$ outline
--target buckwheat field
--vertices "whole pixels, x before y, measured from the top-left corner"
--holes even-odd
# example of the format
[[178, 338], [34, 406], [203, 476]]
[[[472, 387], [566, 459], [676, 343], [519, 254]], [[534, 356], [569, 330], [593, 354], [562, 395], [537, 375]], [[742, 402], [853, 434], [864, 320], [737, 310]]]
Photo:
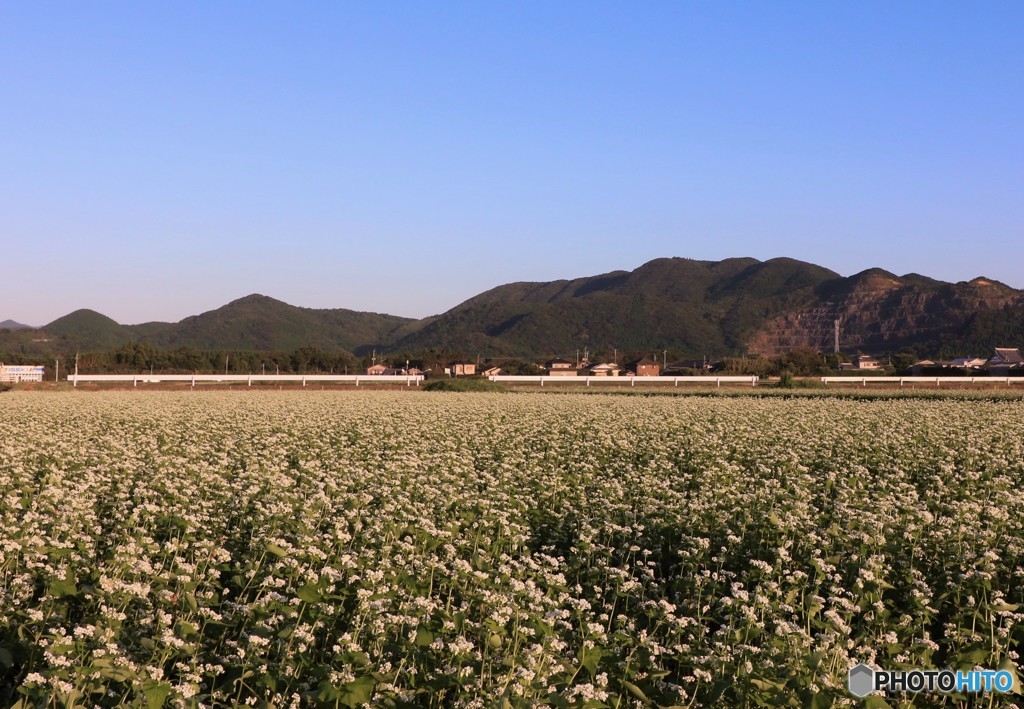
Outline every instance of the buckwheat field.
[[[860, 706], [846, 690], [848, 668], [862, 661], [882, 668], [1017, 668], [1024, 572], [1024, 403], [1007, 401], [699, 398], [518, 394], [443, 394], [371, 392], [10, 393], [0, 397], [0, 704], [30, 706], [420, 706]], [[1019, 695], [906, 695], [870, 698], [868, 705], [1014, 706]]]

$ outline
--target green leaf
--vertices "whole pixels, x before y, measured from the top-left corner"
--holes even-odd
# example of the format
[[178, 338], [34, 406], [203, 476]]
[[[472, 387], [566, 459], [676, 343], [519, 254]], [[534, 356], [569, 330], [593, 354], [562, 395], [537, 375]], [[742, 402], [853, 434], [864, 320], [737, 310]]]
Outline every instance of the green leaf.
[[57, 580], [52, 582], [50, 586], [49, 593], [56, 598], [70, 596], [74, 596], [77, 592], [77, 586], [73, 576], [69, 574], [67, 580]]
[[157, 683], [144, 688], [143, 691], [148, 709], [161, 709], [163, 706], [171, 690], [171, 686], [166, 683]]
[[278, 557], [284, 557], [288, 555], [288, 552], [282, 547], [276, 544], [267, 544], [266, 551]]
[[808, 664], [811, 669], [815, 669], [821, 664], [822, 660], [826, 657], [826, 653], [822, 651], [818, 651], [811, 654], [808, 660]]
[[580, 661], [583, 667], [588, 670], [592, 677], [596, 676], [598, 664], [604, 653], [598, 648], [582, 648], [580, 654]]
[[1021, 686], [1015, 663], [1009, 658], [1009, 657], [1005, 657], [999, 665], [999, 669], [1010, 673], [1013, 679], [1012, 687], [1009, 693], [1022, 694]]
[[198, 603], [194, 593], [190, 592], [184, 593], [184, 597], [188, 606], [192, 612], [198, 612]]
[[622, 680], [622, 685], [634, 696], [642, 701], [647, 702], [648, 699], [642, 690], [636, 685], [626, 680]]
[[823, 692], [818, 692], [811, 698], [810, 705], [810, 709], [829, 709], [834, 705], [834, 700], [832, 696]]
[[306, 584], [300, 588], [297, 594], [298, 598], [307, 603], [317, 603], [322, 597], [320, 590], [316, 584]]
[[1012, 612], [1017, 611], [1021, 604], [1012, 604], [1002, 603], [1000, 604], [994, 604], [990, 606], [991, 610], [999, 612]]
[[13, 666], [13, 656], [10, 650], [6, 648], [0, 648], [0, 665], [9, 668]]
[[420, 626], [417, 630], [415, 641], [415, 645], [420, 647], [429, 646], [434, 642], [434, 634], [428, 629]]
[[317, 698], [322, 702], [330, 702], [340, 697], [340, 691], [332, 685], [329, 681], [325, 679], [318, 686], [318, 690]]
[[863, 707], [866, 709], [891, 709], [891, 705], [880, 695], [870, 695], [864, 699]]
[[339, 699], [342, 704], [347, 707], [353, 708], [363, 704], [370, 703], [376, 683], [373, 677], [367, 675], [359, 678], [351, 682], [344, 685], [340, 688]]
[[128, 668], [119, 666], [115, 667], [111, 667], [101, 668], [99, 671], [100, 676], [118, 682], [125, 682], [129, 681], [135, 677], [136, 673]]
[[961, 653], [959, 657], [961, 666], [966, 665], [972, 667], [981, 663], [989, 657], [989, 652], [986, 648], [976, 647], [974, 649]]

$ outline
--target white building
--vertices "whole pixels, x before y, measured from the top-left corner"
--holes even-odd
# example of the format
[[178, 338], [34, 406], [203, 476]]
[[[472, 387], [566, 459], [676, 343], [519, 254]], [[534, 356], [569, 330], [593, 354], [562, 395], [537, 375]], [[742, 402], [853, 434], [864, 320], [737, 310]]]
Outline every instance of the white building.
[[854, 369], [877, 369], [881, 366], [878, 360], [873, 357], [865, 355], [858, 355], [853, 358]]
[[590, 368], [590, 374], [593, 376], [617, 376], [621, 375], [622, 369], [620, 366], [614, 363], [603, 363], [591, 366]]
[[44, 373], [44, 367], [32, 365], [4, 365], [0, 362], [0, 382], [39, 382], [43, 381]]

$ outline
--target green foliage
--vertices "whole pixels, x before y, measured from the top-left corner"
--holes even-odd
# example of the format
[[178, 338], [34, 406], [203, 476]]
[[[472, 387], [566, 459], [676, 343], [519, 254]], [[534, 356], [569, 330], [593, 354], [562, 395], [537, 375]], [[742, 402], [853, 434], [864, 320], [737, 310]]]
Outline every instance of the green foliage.
[[501, 367], [503, 375], [526, 376], [533, 376], [546, 374], [546, 371], [540, 366], [533, 362], [527, 360], [510, 358], [486, 363], [484, 367], [485, 369], [490, 366], [497, 366]]
[[117, 323], [109, 317], [88, 309], [81, 309], [60, 318], [45, 326], [44, 330], [47, 335], [68, 343], [86, 343], [90, 349], [104, 349], [117, 347], [134, 339], [130, 329]]
[[751, 358], [727, 358], [716, 364], [714, 371], [729, 375], [755, 375], [761, 377], [767, 377], [776, 374], [778, 370], [778, 362], [762, 357], [753, 357]]
[[814, 350], [802, 349], [791, 351], [774, 359], [775, 365], [779, 372], [788, 371], [799, 376], [809, 376], [831, 374], [835, 367], [835, 359], [830, 360], [825, 356]]
[[462, 392], [504, 392], [508, 391], [503, 385], [483, 378], [445, 378], [428, 381], [423, 387], [425, 391]]
[[786, 369], [780, 372], [778, 381], [773, 384], [774, 388], [787, 389], [824, 389], [825, 385], [820, 380], [812, 378], [797, 378], [791, 370]]
[[335, 354], [376, 347], [381, 350], [385, 343], [398, 341], [418, 321], [396, 316], [339, 309], [320, 310], [296, 307], [264, 296], [253, 295], [232, 302], [218, 309], [187, 318], [178, 323], [147, 323], [139, 325], [120, 325], [108, 317], [90, 310], [79, 310], [56, 320], [39, 330], [20, 330], [0, 331], [0, 351], [16, 352], [23, 348], [48, 355], [80, 351], [104, 351], [136, 343], [159, 349], [174, 350], [178, 349], [250, 351], [293, 351], [305, 348], [314, 348]]
[[340, 309], [320, 310], [296, 307], [262, 295], [251, 295], [228, 304], [216, 310], [186, 319], [146, 335], [142, 338], [164, 347], [190, 346], [202, 349], [222, 349], [268, 351], [291, 351], [306, 348], [315, 348], [334, 353], [373, 347], [393, 339], [393, 333], [411, 322], [408, 318]]
[[814, 301], [813, 286], [838, 274], [813, 265], [789, 259], [775, 259], [761, 263], [753, 259], [730, 259], [718, 263], [675, 258], [653, 260], [630, 273], [619, 272], [575, 280], [546, 283], [519, 283], [498, 287], [459, 305], [401, 340], [400, 347], [446, 346], [509, 356], [532, 357], [540, 353], [567, 352], [585, 345], [606, 350], [610, 343], [621, 352], [675, 349], [681, 357], [742, 350], [746, 337], [770, 315]]
[[[313, 347], [304, 347], [292, 352], [267, 352], [226, 350], [201, 350], [190, 347], [164, 349], [145, 343], [134, 342], [123, 345], [113, 350], [78, 353], [80, 373], [131, 373], [152, 371], [156, 373], [224, 373], [288, 373], [360, 373], [362, 368], [356, 358], [346, 353], [332, 353]], [[61, 376], [71, 373], [74, 367], [75, 353], [61, 354]], [[6, 359], [11, 364], [36, 364], [39, 358], [23, 356]], [[47, 364], [47, 379], [53, 378], [52, 359]]]
[[967, 352], [985, 356], [995, 347], [1015, 347], [1024, 345], [1024, 304], [1019, 305], [1008, 305], [1000, 309], [982, 310], [973, 315], [957, 339], [955, 344], [959, 346], [960, 353]]

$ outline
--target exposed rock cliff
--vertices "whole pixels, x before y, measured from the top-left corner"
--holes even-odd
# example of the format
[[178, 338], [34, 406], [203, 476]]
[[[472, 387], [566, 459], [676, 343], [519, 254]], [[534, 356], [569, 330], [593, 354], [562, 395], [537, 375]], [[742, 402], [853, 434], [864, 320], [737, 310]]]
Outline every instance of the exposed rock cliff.
[[751, 338], [748, 345], [751, 352], [772, 355], [800, 348], [830, 351], [834, 348], [836, 320], [839, 324], [840, 350], [872, 352], [887, 351], [922, 342], [955, 338], [977, 313], [1024, 303], [1024, 294], [1000, 283], [981, 278], [955, 284], [945, 283], [914, 275], [899, 277], [878, 269], [872, 269], [851, 277], [822, 283], [816, 290], [819, 303], [769, 318]]

